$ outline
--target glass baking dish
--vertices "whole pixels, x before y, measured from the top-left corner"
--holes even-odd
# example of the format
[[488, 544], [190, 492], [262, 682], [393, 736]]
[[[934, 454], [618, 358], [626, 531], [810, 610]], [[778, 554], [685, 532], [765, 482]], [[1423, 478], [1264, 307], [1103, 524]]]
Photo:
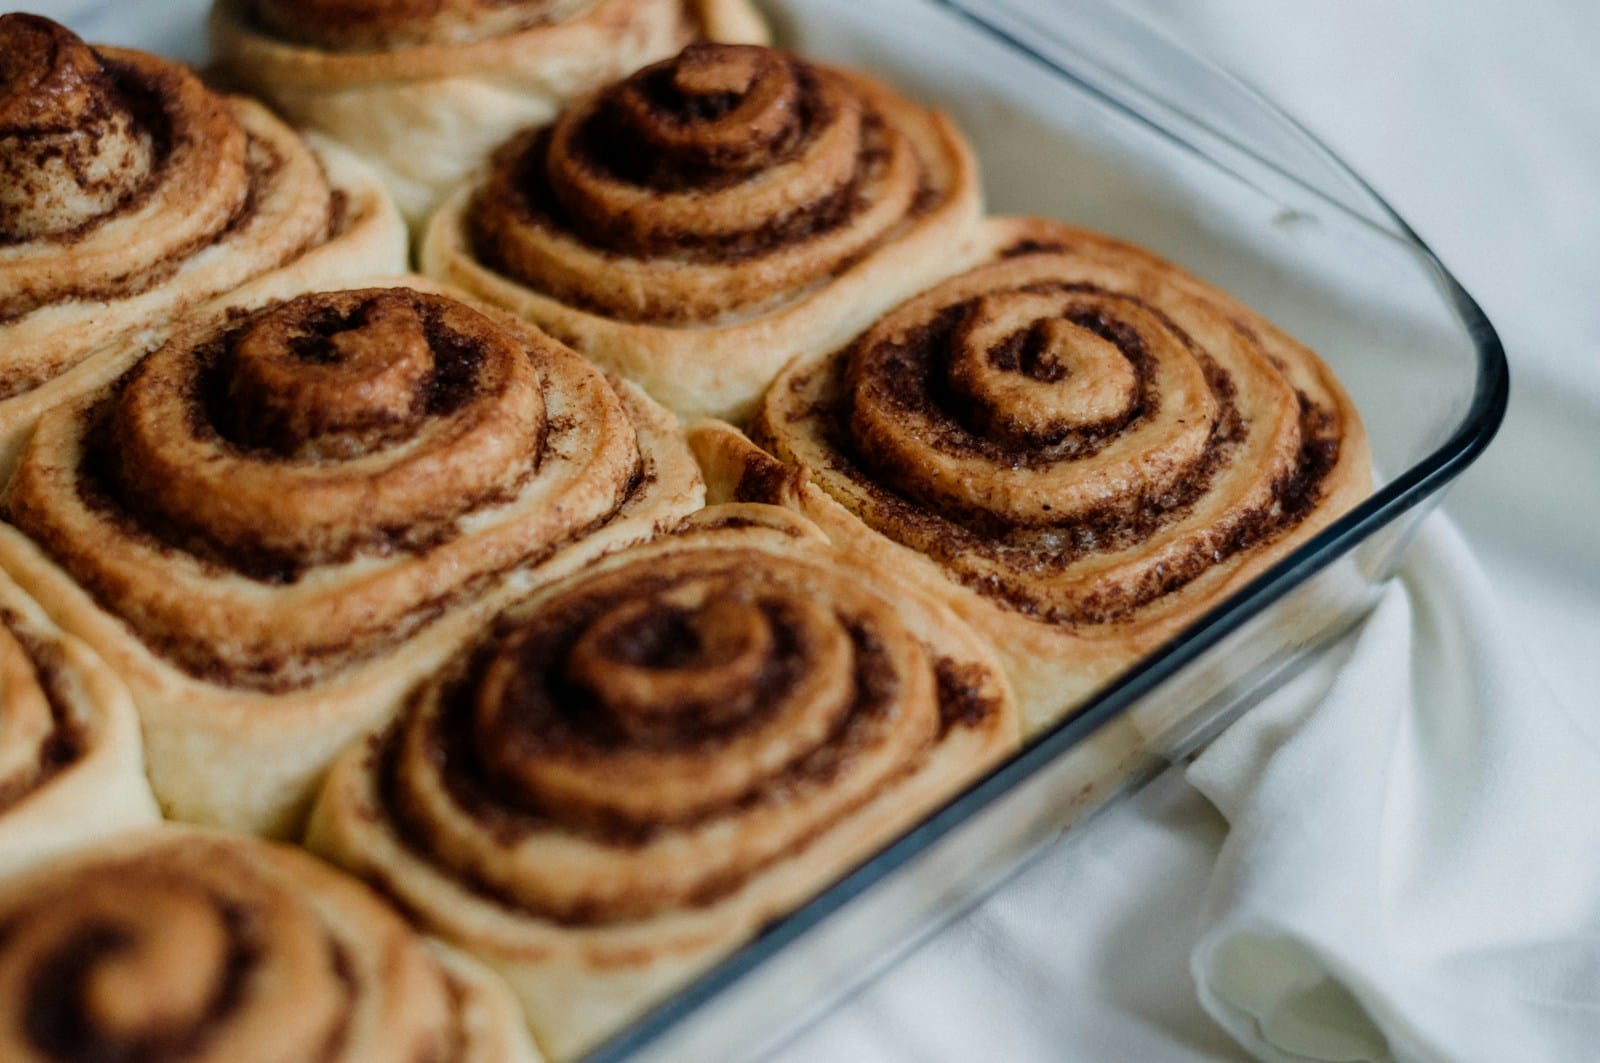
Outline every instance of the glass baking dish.
[[1075, 716], [1051, 729], [903, 836], [591, 1054], [589, 1061], [743, 1059], [775, 1046], [986, 894], [1059, 835], [1201, 745], [1361, 617], [1389, 578], [1421, 517], [1492, 438], [1504, 414], [1509, 376], [1499, 340], [1479, 308], [1417, 236], [1375, 193], [1308, 133], [1254, 92], [1106, 0], [769, 0], [780, 42], [814, 57], [862, 68], [951, 113], [978, 150], [991, 212], [1046, 214], [1137, 241], [1232, 292], [1323, 354], [1350, 391], [1366, 421], [1380, 482], [1372, 497], [1101, 691]]
[[[1372, 497], [1099, 693], [1075, 716], [1050, 730], [900, 838], [589, 1055], [589, 1061], [743, 1059], [777, 1044], [990, 891], [1054, 838], [1197, 748], [1359, 618], [1375, 599], [1424, 513], [1492, 438], [1506, 407], [1507, 371], [1499, 340], [1475, 303], [1402, 220], [1315, 139], [1253, 92], [1105, 0], [765, 0], [783, 43], [815, 57], [864, 68], [954, 115], [979, 152], [991, 211], [1050, 215], [1140, 242], [1230, 291], [1318, 350], [1339, 374], [1364, 416], [1380, 478]], [[204, 54], [199, 27], [209, 0], [63, 0], [46, 8], [93, 39], [131, 44], [192, 61]]]

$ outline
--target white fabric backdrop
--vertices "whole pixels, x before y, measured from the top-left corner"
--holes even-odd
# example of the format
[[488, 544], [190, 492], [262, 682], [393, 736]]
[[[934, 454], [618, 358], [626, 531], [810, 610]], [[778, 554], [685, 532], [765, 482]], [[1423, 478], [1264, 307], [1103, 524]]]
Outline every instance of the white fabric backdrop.
[[[1591, 741], [1600, 675], [1600, 378], [1600, 77], [1600, 6], [1586, 0], [1546, 0], [1536, 5], [1484, 0], [1300, 0], [1127, 0], [1127, 4], [1245, 77], [1312, 127], [1392, 201], [1481, 301], [1506, 342], [1515, 372], [1512, 411], [1499, 441], [1456, 489], [1447, 508], [1465, 529], [1501, 602], [1496, 619], [1525, 649], [1490, 648], [1520, 676], [1545, 677]], [[1207, 892], [1229, 884], [1212, 876], [1229, 824], [1183, 776], [1174, 772], [1085, 830], [788, 1048], [783, 1059], [1235, 1059], [1243, 1052], [1201, 1009], [1189, 970]], [[29, 6], [103, 38], [127, 39], [187, 58], [198, 58], [192, 27], [206, 0], [174, 0], [140, 7], [162, 13], [162, 26], [129, 27], [129, 11], [106, 0], [34, 0]], [[1448, 583], [1471, 565], [1440, 545], [1449, 535], [1436, 529], [1419, 544], [1428, 553], [1408, 578]], [[1226, 805], [1225, 787], [1212, 777], [1206, 789]]]
[[[1519, 646], [1480, 647], [1518, 674], [1521, 693], [1547, 680], [1592, 754], [1600, 682], [1600, 325], [1600, 71], [1600, 6], [1581, 0], [1535, 4], [1303, 0], [1295, 5], [1243, 0], [1127, 0], [1129, 6], [1240, 74], [1315, 130], [1398, 208], [1481, 302], [1506, 343], [1513, 368], [1513, 406], [1499, 441], [1454, 491], [1446, 508], [1466, 530], [1501, 604], [1483, 606]], [[1212, 879], [1228, 824], [1180, 773], [1172, 773], [1033, 868], [858, 999], [794, 1043], [783, 1059], [1248, 1059], [1200, 1008], [1189, 971], [1207, 890], [1233, 886]], [[1600, 1058], [1600, 1043], [1578, 1041], [1561, 1048], [1559, 1021], [1546, 1016], [1546, 1037], [1509, 1056], [1487, 1041], [1449, 1049], [1456, 1058]], [[1409, 568], [1410, 578], [1449, 583], [1472, 565], [1439, 546], [1449, 535], [1435, 528], [1417, 547], [1431, 554]], [[1546, 697], [1501, 697], [1492, 722], [1516, 735], [1517, 715], [1547, 709]], [[1600, 893], [1566, 907], [1571, 942], [1592, 941], [1600, 927], [1578, 915], [1600, 907]], [[1600, 777], [1591, 775], [1561, 791], [1574, 818], [1600, 799]], [[1600, 989], [1594, 971], [1566, 971], [1564, 988]], [[1537, 837], [1560, 817], [1546, 809], [1543, 819], [1516, 825]]]

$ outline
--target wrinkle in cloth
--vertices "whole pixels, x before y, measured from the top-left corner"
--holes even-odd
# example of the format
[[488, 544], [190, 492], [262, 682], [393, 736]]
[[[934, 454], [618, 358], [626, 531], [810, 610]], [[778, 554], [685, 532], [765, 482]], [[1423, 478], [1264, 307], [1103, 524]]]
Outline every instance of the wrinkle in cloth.
[[1231, 824], [1208, 893], [1192, 967], [1205, 1009], [1256, 1055], [1266, 1060], [1574, 1060], [1600, 1057], [1600, 783], [1600, 753], [1592, 735], [1531, 667], [1473, 555], [1452, 525], [1432, 517], [1395, 586], [1340, 652], [1278, 692], [1215, 742], [1189, 769], [1188, 779], [1218, 807]]

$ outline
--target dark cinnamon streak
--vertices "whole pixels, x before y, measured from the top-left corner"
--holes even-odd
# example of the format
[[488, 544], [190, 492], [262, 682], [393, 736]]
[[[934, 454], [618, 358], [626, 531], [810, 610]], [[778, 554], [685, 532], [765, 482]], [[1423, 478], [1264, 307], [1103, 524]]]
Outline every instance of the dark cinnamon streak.
[[[1132, 298], [1079, 284], [1031, 285], [1030, 291], [1082, 292], [1131, 302], [1159, 318], [1186, 346], [1199, 365], [1220, 410], [1201, 459], [1175, 490], [1113, 502], [1079, 519], [1040, 529], [1012, 525], [985, 509], [956, 507], [942, 501], [934, 507], [917, 496], [917, 469], [885, 468], [881, 455], [861, 453], [850, 430], [851, 392], [844, 375], [856, 352], [846, 351], [811, 372], [826, 374], [822, 401], [790, 413], [791, 420], [816, 421], [828, 446], [828, 464], [866, 493], [882, 517], [867, 511], [877, 531], [928, 554], [976, 591], [1022, 614], [1065, 626], [1111, 623], [1180, 588], [1230, 558], [1289, 531], [1313, 511], [1340, 453], [1339, 418], [1299, 392], [1301, 447], [1294, 472], [1273, 485], [1272, 507], [1242, 514], [1213, 530], [1208, 548], [1149, 571], [1135, 585], [1119, 585], [1064, 608], [1031, 590], [1036, 577], [1062, 572], [1089, 554], [1118, 551], [1145, 541], [1166, 524], [1189, 513], [1250, 432], [1237, 407], [1235, 387], [1228, 374], [1165, 314]], [[961, 420], [962, 411], [943, 387], [940, 360], [967, 309], [958, 304], [889, 344], [884, 353], [893, 369], [874, 381], [895, 402], [929, 416], [936, 429], [928, 445], [946, 453], [977, 455], [1005, 467], [1039, 467], [1092, 455], [1110, 439], [1111, 428], [1064, 434], [1051, 446], [1013, 448], [971, 432]], [[1138, 335], [1109, 317], [1078, 320], [1117, 346], [1135, 367], [1143, 387], [1138, 411], [1123, 428], [1159, 404]], [[999, 560], [1006, 575], [973, 575], [956, 563], [967, 556]], [[759, 418], [751, 430], [757, 444], [770, 451], [774, 445], [772, 429]], [[1025, 244], [1012, 249], [1013, 256], [1048, 249]], [[804, 391], [811, 378], [801, 375], [791, 385]]]
[[1069, 249], [1063, 244], [1055, 242], [1043, 241], [1031, 238], [1019, 240], [1000, 251], [997, 257], [1002, 260], [1034, 254], [1042, 254], [1058, 253]]
[[136, 946], [132, 930], [112, 923], [88, 924], [42, 962], [33, 973], [24, 1010], [24, 1028], [33, 1048], [45, 1057], [64, 1061], [142, 1063], [191, 1058], [201, 1054], [228, 1018], [245, 1000], [247, 979], [263, 949], [254, 939], [251, 913], [218, 897], [212, 899], [225, 926], [229, 949], [222, 979], [200, 1015], [183, 1027], [146, 1030], [138, 1039], [125, 1039], [99, 1027], [86, 1002], [86, 982], [97, 966]]
[[[110, 213], [68, 230], [43, 237], [13, 235], [0, 230], [0, 247], [38, 241], [69, 245], [80, 241], [109, 217], [135, 208], [147, 199], [157, 181], [153, 178], [172, 149], [174, 124], [182, 120], [170, 102], [176, 99], [175, 76], [167, 75], [150, 76], [126, 64], [101, 57], [102, 69], [98, 87], [103, 91], [85, 93], [83, 117], [91, 126], [104, 122], [117, 105], [125, 107], [139, 127], [150, 136], [153, 158], [152, 177], [124, 194]], [[4, 130], [5, 137], [19, 143], [32, 143], [31, 157], [62, 162], [70, 168], [80, 186], [89, 189], [110, 186], [121, 174], [111, 173], [97, 180], [90, 177], [89, 162], [75, 144], [60, 145], [59, 138], [77, 131], [57, 125]]]
[[[327, 961], [331, 972], [341, 988], [343, 999], [351, 1001], [358, 1000], [364, 991], [357, 976], [355, 966], [345, 946], [331, 934], [326, 937]], [[337, 1021], [330, 1030], [316, 1058], [321, 1061], [334, 1061], [343, 1058], [350, 1035], [353, 1008], [339, 1008]]]
[[695, 523], [693, 531], [701, 532], [711, 530], [734, 530], [752, 528], [759, 528], [772, 531], [792, 537], [800, 537], [802, 533], [798, 529], [790, 527], [778, 528], [761, 521], [741, 516], [720, 516], [710, 520], [700, 520]]
[[[194, 677], [214, 684], [281, 693], [311, 684], [314, 678], [284, 678], [284, 665], [288, 660], [349, 666], [374, 658], [430, 625], [458, 602], [472, 599], [505, 575], [503, 571], [483, 573], [445, 594], [419, 601], [401, 622], [382, 629], [349, 631], [346, 638], [335, 643], [301, 646], [279, 658], [267, 657], [245, 670], [218, 659], [209, 646], [189, 639], [183, 634], [145, 630], [124, 616], [130, 630], [154, 652]], [[187, 557], [218, 577], [233, 573], [265, 583], [290, 585], [304, 575], [304, 568], [263, 551], [223, 557], [202, 542], [178, 534], [160, 521], [147, 526], [106, 487], [105, 458], [88, 448], [84, 465], [80, 467], [77, 488], [85, 503], [117, 527], [118, 533], [140, 541], [154, 551]], [[392, 529], [393, 534], [370, 550], [380, 556], [395, 552], [421, 554], [453, 538], [454, 531], [441, 531], [434, 540], [410, 541], [404, 529]], [[102, 608], [115, 614], [107, 590], [90, 563], [75, 564], [71, 557], [56, 557]], [[584, 538], [614, 519], [615, 509], [566, 539], [518, 559], [511, 567], [537, 566], [569, 543]], [[642, 468], [629, 480], [620, 495], [617, 510], [653, 479], [650, 473]], [[25, 528], [26, 520], [9, 507], [0, 516]]]
[[16, 640], [31, 663], [38, 683], [49, 707], [53, 725], [51, 734], [41, 746], [35, 773], [25, 779], [12, 780], [0, 786], [0, 813], [12, 808], [81, 758], [86, 751], [88, 740], [74, 705], [82, 696], [68, 672], [59, 644], [34, 635], [19, 615], [9, 609], [0, 608], [0, 621]]
[[[108, 61], [107, 68], [117, 72], [133, 111], [152, 133], [157, 152], [152, 177], [113, 211], [76, 228], [50, 238], [51, 242], [67, 245], [81, 241], [111, 218], [138, 209], [160, 184], [161, 166], [176, 139], [193, 137], [185, 117], [177, 105], [176, 73], [162, 73], [151, 77], [130, 67]], [[159, 266], [92, 284], [79, 284], [62, 297], [54, 294], [50, 297], [87, 301], [122, 299], [138, 295], [170, 279], [198, 250], [222, 241], [243, 228], [255, 215], [262, 190], [272, 185], [285, 162], [269, 144], [251, 136], [248, 147], [249, 187], [242, 205], [221, 230], [176, 248]], [[45, 305], [44, 297], [26, 290], [0, 296], [0, 326]], [[17, 384], [0, 375], [0, 399], [38, 384]], [[337, 219], [330, 210], [329, 229], [320, 235], [325, 241]], [[305, 247], [295, 248], [290, 258], [303, 252]]]
[[[434, 685], [417, 691], [398, 726], [376, 750], [381, 811], [404, 843], [425, 860], [444, 863], [432, 841], [427, 812], [412, 803], [397, 766], [398, 728], [417, 726], [416, 713], [435, 696], [442, 708], [428, 737], [432, 766], [458, 808], [483, 825], [487, 835], [509, 845], [540, 832], [576, 833], [595, 843], [621, 848], [639, 847], [667, 831], [690, 828], [717, 817], [764, 804], [783, 803], [796, 791], [829, 785], [897, 714], [901, 679], [890, 668], [886, 650], [864, 621], [841, 617], [854, 646], [855, 700], [836, 731], [820, 748], [723, 811], [713, 811], [686, 823], [572, 821], [563, 809], [539, 807], [520, 794], [505, 794], [489, 775], [474, 750], [483, 737], [473, 732], [475, 696], [483, 670], [512, 625], [503, 625], [444, 671]], [[976, 725], [1000, 706], [985, 690], [980, 677], [954, 662], [940, 661], [939, 683], [944, 727]], [[448, 870], [464, 886], [493, 903], [561, 925], [592, 926], [617, 922], [620, 917], [598, 904], [571, 912], [534, 911], [465, 868], [453, 867]], [[550, 710], [541, 725], [558, 713], [565, 727], [560, 743], [590, 742], [599, 757], [617, 741], [605, 725], [590, 718], [593, 708], [581, 698]], [[705, 907], [729, 895], [769, 865], [763, 862], [718, 877], [688, 899], [691, 907]], [[551, 631], [546, 649], [523, 663], [546, 671], [530, 680], [559, 689], [560, 647], [576, 639], [576, 631]], [[720, 735], [691, 725], [673, 744], [702, 747], [707, 758], [717, 756]], [[605, 609], [610, 601], [595, 601], [547, 623], [564, 625]], [[781, 860], [810, 844], [834, 824], [816, 823], [793, 848], [774, 857]], [[762, 681], [781, 685], [789, 665], [778, 665]], [[670, 588], [664, 584], [645, 591], [658, 594]], [[906, 774], [916, 769], [921, 760], [906, 765]]]
[[[249, 188], [241, 206], [222, 231], [175, 249], [172, 255], [157, 267], [97, 284], [82, 283], [72, 288], [62, 299], [87, 302], [123, 299], [139, 295], [171, 279], [198, 251], [227, 239], [250, 223], [257, 211], [261, 192], [276, 180], [284, 161], [267, 143], [251, 138], [249, 148]], [[0, 369], [0, 401], [35, 389], [51, 377]], [[44, 301], [25, 292], [15, 297], [0, 297], [0, 327], [46, 305]], [[343, 193], [336, 196], [322, 240], [328, 238], [343, 221], [348, 205]], [[291, 260], [321, 241], [315, 240], [310, 244], [294, 249], [285, 261]], [[130, 203], [122, 205], [124, 210], [133, 209]], [[63, 371], [58, 365], [51, 375]]]
[[757, 503], [781, 505], [799, 490], [805, 480], [804, 471], [798, 467], [785, 465], [775, 459], [767, 458], [763, 460], [752, 460], [746, 464], [734, 489], [732, 501], [740, 503]]
[[[702, 263], [738, 263], [838, 230], [868, 206], [867, 196], [888, 162], [887, 134], [882, 117], [870, 112], [863, 120], [862, 145], [853, 179], [837, 192], [763, 221], [752, 229], [714, 235], [686, 231], [641, 233], [622, 216], [601, 225], [590, 223], [566, 210], [553, 193], [547, 173], [549, 132], [540, 132], [522, 152], [502, 150], [494, 168], [510, 167], [515, 176], [506, 181], [490, 181], [470, 213], [469, 226], [474, 255], [493, 268], [533, 287], [545, 287], [545, 278], [514, 276], [498, 253], [483, 196], [506, 196], [508, 211], [515, 223], [567, 233], [597, 252], [620, 257], [673, 258]], [[739, 175], [717, 178], [700, 187], [690, 177], [680, 177], [671, 190], [690, 188], [708, 192], [747, 178]], [[935, 190], [918, 194], [919, 211], [924, 212], [936, 204], [940, 194]], [[581, 163], [606, 173], [611, 166], [596, 155], [582, 156]], [[669, 186], [659, 171], [653, 175], [657, 184]]]
[[941, 714], [941, 735], [958, 728], [976, 729], [982, 726], [1003, 708], [1002, 701], [995, 693], [993, 673], [976, 663], [958, 661], [948, 657], [936, 657], [935, 670]]
[[[978, 299], [945, 308], [927, 323], [867, 351], [848, 350], [841, 359], [851, 363], [864, 356], [873, 366], [867, 385], [891, 405], [927, 418], [937, 433], [928, 443], [943, 453], [976, 456], [1003, 467], [1046, 468], [1064, 461], [1090, 459], [1118, 436], [1161, 408], [1152, 359], [1137, 332], [1102, 313], [1085, 311], [1070, 315], [1069, 319], [1116, 345], [1134, 369], [1140, 396], [1127, 415], [1092, 425], [1057, 425], [1039, 434], [1011, 422], [991, 423], [970, 400], [952, 391], [944, 371], [946, 357], [960, 327], [977, 308]], [[1032, 337], [1025, 331], [1013, 335], [987, 355], [995, 364], [1020, 371]], [[1027, 291], [1081, 293], [1116, 299], [1120, 297], [1086, 285], [1031, 286]], [[1172, 325], [1195, 357], [1204, 364], [1211, 360]], [[914, 496], [914, 472], [900, 486]], [[850, 399], [846, 397], [841, 414], [848, 424]], [[894, 478], [897, 472], [880, 466], [875, 470]], [[1026, 445], [1017, 445], [1018, 438], [1027, 435]]]

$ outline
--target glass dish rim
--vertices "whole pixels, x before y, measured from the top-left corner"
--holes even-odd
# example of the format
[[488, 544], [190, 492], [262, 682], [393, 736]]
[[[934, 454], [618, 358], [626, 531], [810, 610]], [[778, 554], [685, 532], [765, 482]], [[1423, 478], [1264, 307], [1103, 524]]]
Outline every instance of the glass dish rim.
[[[1029, 740], [1019, 751], [984, 774], [804, 904], [767, 924], [757, 935], [582, 1057], [585, 1063], [617, 1063], [637, 1057], [682, 1022], [860, 896], [932, 847], [958, 826], [1008, 794], [1151, 693], [1208, 650], [1362, 542], [1438, 492], [1476, 460], [1500, 429], [1509, 399], [1509, 368], [1500, 337], [1481, 308], [1429, 246], [1373, 187], [1300, 122], [1226, 70], [1187, 47], [1144, 27], [1279, 122], [1370, 199], [1391, 234], [1432, 270], [1475, 351], [1478, 362], [1472, 398], [1458, 425], [1440, 445], [1377, 489], [1370, 496], [1102, 688], [1083, 708]], [[961, 0], [919, 0], [946, 11], [1123, 114], [1215, 164], [1226, 166], [1167, 126], [1003, 28]], [[1229, 137], [1230, 144], [1299, 189], [1358, 222], [1371, 222], [1357, 211]]]

